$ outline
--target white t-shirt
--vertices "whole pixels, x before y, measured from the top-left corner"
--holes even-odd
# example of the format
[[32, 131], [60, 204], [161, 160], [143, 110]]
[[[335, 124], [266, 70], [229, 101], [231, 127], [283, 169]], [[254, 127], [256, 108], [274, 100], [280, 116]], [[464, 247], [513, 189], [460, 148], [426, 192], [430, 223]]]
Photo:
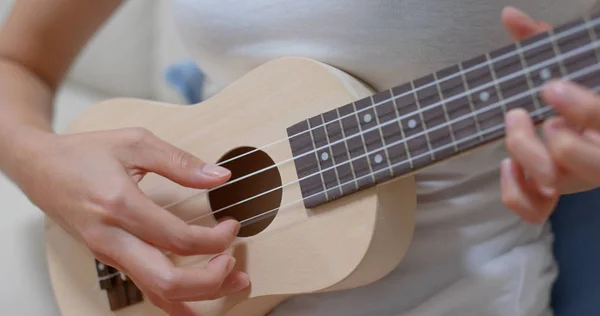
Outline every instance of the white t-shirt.
[[[365, 81], [378, 90], [389, 88], [502, 46], [510, 41], [499, 20], [502, 7], [509, 5], [521, 8], [538, 18], [557, 24], [573, 19], [589, 11], [598, 0], [272, 0], [233, 1], [173, 0], [176, 17], [183, 37], [189, 50], [213, 82], [223, 87], [264, 62], [279, 57], [302, 56], [328, 63]], [[421, 316], [531, 316], [551, 315], [549, 304], [551, 287], [556, 274], [552, 253], [552, 236], [548, 225], [528, 225], [501, 204], [499, 184], [499, 164], [506, 155], [501, 142], [461, 158], [437, 165], [417, 175], [418, 209], [414, 240], [403, 262], [387, 277], [370, 285], [347, 291], [297, 296], [281, 304], [271, 315], [354, 316], [388, 315]]]

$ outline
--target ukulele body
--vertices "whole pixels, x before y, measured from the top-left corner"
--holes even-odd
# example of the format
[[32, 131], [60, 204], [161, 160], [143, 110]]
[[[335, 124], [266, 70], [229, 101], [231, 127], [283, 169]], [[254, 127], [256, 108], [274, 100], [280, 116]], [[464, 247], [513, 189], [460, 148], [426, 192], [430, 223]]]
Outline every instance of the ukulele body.
[[[402, 177], [358, 192], [312, 209], [306, 209], [302, 202], [285, 206], [302, 198], [289, 141], [283, 141], [248, 156], [231, 166], [234, 178], [282, 161], [289, 161], [232, 186], [231, 190], [200, 195], [174, 206], [171, 211], [186, 221], [205, 215], [193, 224], [214, 225], [217, 219], [210, 213], [222, 205], [231, 205], [230, 199], [241, 199], [240, 192], [253, 192], [249, 196], [283, 185], [283, 188], [220, 214], [247, 218], [280, 207], [274, 216], [243, 228], [235, 242], [227, 251], [237, 258], [236, 270], [247, 271], [252, 281], [249, 289], [217, 300], [189, 303], [204, 316], [254, 316], [265, 315], [284, 299], [294, 295], [347, 289], [362, 286], [384, 277], [399, 264], [409, 246], [413, 231], [416, 200], [413, 176]], [[237, 81], [213, 98], [192, 106], [178, 106], [133, 99], [114, 99], [94, 106], [70, 125], [69, 133], [132, 127], [144, 127], [162, 139], [209, 162], [216, 162], [288, 137], [286, 129], [299, 121], [370, 95], [372, 91], [353, 77], [329, 66], [304, 58], [284, 58], [264, 64]], [[46, 218], [45, 232], [48, 265], [54, 292], [62, 314], [66, 316], [145, 315], [165, 315], [146, 298], [142, 302], [111, 312], [106, 292], [100, 288], [93, 253], [50, 219]], [[166, 205], [182, 200], [198, 192], [178, 185], [150, 173], [139, 185], [158, 205]], [[170, 255], [177, 265], [203, 265], [215, 255], [182, 257]]]

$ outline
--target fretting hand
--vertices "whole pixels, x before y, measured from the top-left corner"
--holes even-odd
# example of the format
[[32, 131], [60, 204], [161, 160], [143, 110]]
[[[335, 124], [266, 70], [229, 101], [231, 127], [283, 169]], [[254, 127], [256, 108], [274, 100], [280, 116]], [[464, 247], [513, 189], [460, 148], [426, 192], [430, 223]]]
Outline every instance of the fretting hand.
[[[543, 139], [538, 137], [533, 122], [525, 110], [511, 110], [506, 117], [506, 147], [512, 157], [504, 161], [501, 166], [501, 184], [502, 198], [505, 205], [528, 222], [539, 223], [548, 218], [555, 207], [560, 195], [583, 191], [600, 186], [600, 96], [586, 88], [570, 82], [552, 81], [545, 85], [541, 93], [544, 101], [555, 109], [560, 116], [545, 121], [542, 127]], [[516, 9], [506, 8], [503, 14], [503, 21], [508, 31], [516, 41], [537, 33], [548, 30], [551, 26], [547, 23], [535, 21]]]
[[218, 256], [204, 267], [175, 267], [161, 250], [166, 250], [181, 255], [204, 254], [217, 254], [227, 248], [235, 237], [239, 229], [239, 223], [234, 220], [224, 221], [214, 228], [206, 228], [187, 224], [151, 201], [136, 185], [147, 172], [154, 172], [185, 186], [197, 188], [210, 188], [224, 183], [230, 176], [230, 171], [203, 162], [189, 154], [165, 142], [144, 129], [126, 129], [78, 134], [65, 136], [49, 135], [23, 161], [27, 166], [16, 178], [30, 199], [70, 233], [79, 238], [92, 250], [99, 260], [127, 274], [149, 298], [155, 304], [172, 315], [196, 315], [182, 302], [212, 299], [248, 287], [248, 276], [241, 272], [231, 272], [235, 259], [228, 255]]

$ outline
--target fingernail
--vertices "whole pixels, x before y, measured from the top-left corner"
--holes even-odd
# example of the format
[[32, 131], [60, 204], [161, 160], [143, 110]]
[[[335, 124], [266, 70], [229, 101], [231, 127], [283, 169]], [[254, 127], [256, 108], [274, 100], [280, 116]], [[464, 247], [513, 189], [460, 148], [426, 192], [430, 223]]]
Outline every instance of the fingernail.
[[519, 115], [515, 111], [511, 111], [507, 113], [505, 119], [506, 123], [505, 123], [507, 128], [511, 127], [515, 125], [516, 125], [519, 120]]
[[231, 216], [224, 216], [219, 218], [218, 217], [218, 222], [221, 223], [225, 222], [226, 221], [235, 220], [235, 218]]
[[234, 257], [230, 257], [227, 267], [228, 274], [229, 273], [233, 270], [233, 269], [236, 263], [236, 259]]
[[553, 120], [547, 124], [547, 130], [550, 135], [554, 134], [555, 133], [564, 126], [563, 125], [559, 120]]
[[235, 266], [236, 260], [235, 258], [230, 256], [226, 254], [222, 254], [215, 257], [209, 261], [209, 264], [215, 264], [219, 265], [223, 264], [227, 264], [226, 268], [227, 272], [227, 274], [231, 272], [232, 271], [234, 266]]
[[570, 97], [570, 90], [567, 84], [561, 81], [558, 81], [548, 84], [548, 91], [550, 92], [552, 101], [552, 105], [556, 106], [560, 106], [565, 105], [568, 101]]
[[555, 180], [554, 176], [555, 172], [551, 161], [546, 161], [538, 165], [540, 177], [538, 184], [538, 187], [541, 194], [547, 197], [552, 197], [556, 194], [556, 190], [553, 185]]
[[540, 22], [529, 15], [523, 11], [513, 7], [510, 8], [525, 21], [522, 22], [525, 22], [527, 27], [533, 30], [537, 30], [539, 27]]
[[249, 286], [249, 280], [248, 278], [244, 278], [242, 279], [237, 279], [234, 281], [225, 285], [224, 287], [224, 291], [228, 293], [238, 292], [239, 291], [244, 289]]
[[220, 263], [221, 260], [229, 260], [228, 255], [222, 254], [216, 256], [209, 261], [209, 264], [216, 264]]
[[510, 169], [510, 165], [511, 163], [510, 158], [506, 158], [502, 160], [501, 165], [501, 177], [502, 177], [508, 180], [510, 177], [511, 170]]
[[211, 177], [222, 178], [228, 176], [230, 172], [228, 169], [215, 165], [209, 164], [205, 164], [202, 170], [202, 173]]
[[[230, 232], [235, 236], [237, 236], [241, 228], [241, 225], [239, 221], [235, 220], [235, 218], [231, 217], [226, 217], [228, 218], [223, 218], [219, 220], [219, 225], [223, 225], [223, 223], [230, 221], [235, 221], [235, 226], [234, 226], [232, 231]], [[227, 225], [231, 225], [229, 224], [224, 224]]]
[[241, 225], [238, 221], [234, 229], [233, 235], [236, 236], [237, 236], [241, 228]]
[[525, 18], [529, 20], [532, 20], [532, 18], [527, 14], [523, 11], [515, 7], [511, 6], [506, 6], [505, 10], [509, 10], [523, 18]]
[[556, 193], [556, 189], [553, 188], [548, 186], [541, 186], [540, 189], [541, 192], [544, 196], [549, 197], [553, 197]]

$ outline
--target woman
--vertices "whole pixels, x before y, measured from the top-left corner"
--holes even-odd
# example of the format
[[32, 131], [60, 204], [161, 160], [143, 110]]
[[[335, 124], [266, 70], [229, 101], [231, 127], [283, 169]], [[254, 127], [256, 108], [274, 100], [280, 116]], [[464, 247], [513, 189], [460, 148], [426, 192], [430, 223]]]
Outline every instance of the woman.
[[[0, 167], [36, 205], [68, 231], [85, 242], [100, 260], [127, 273], [156, 305], [172, 315], [194, 315], [184, 302], [209, 299], [247, 288], [252, 277], [232, 270], [234, 259], [226, 254], [214, 258], [204, 269], [176, 268], [162, 255], [161, 249], [180, 254], [219, 253], [231, 243], [240, 226], [235, 220], [226, 221], [212, 229], [189, 226], [151, 202], [136, 186], [142, 172], [154, 172], [186, 186], [206, 189], [226, 182], [230, 173], [159, 140], [145, 130], [132, 129], [58, 136], [51, 129], [53, 96], [79, 52], [96, 30], [120, 6], [121, 0], [19, 0], [0, 34]], [[579, 191], [599, 185], [600, 131], [600, 97], [573, 84], [555, 83], [544, 89], [544, 98], [556, 107], [563, 117], [548, 121], [543, 128], [545, 143], [536, 136], [532, 123], [522, 111], [515, 110], [507, 118], [507, 155], [499, 144], [463, 158], [436, 166], [418, 175], [418, 222], [413, 244], [402, 264], [385, 279], [354, 290], [296, 297], [275, 308], [272, 315], [528, 315], [549, 315], [549, 293], [555, 274], [550, 246], [551, 234], [545, 222], [561, 193]], [[499, 24], [500, 11], [509, 0], [395, 1], [229, 1], [175, 0], [174, 6], [184, 39], [207, 75], [224, 86], [263, 61], [282, 56], [305, 56], [325, 62], [349, 72], [381, 90], [498, 47], [509, 40]], [[520, 7], [555, 24], [588, 12], [596, 0], [543, 0], [518, 1]], [[501, 20], [514, 40], [548, 29], [548, 24], [535, 21], [513, 8], [504, 9]]]

